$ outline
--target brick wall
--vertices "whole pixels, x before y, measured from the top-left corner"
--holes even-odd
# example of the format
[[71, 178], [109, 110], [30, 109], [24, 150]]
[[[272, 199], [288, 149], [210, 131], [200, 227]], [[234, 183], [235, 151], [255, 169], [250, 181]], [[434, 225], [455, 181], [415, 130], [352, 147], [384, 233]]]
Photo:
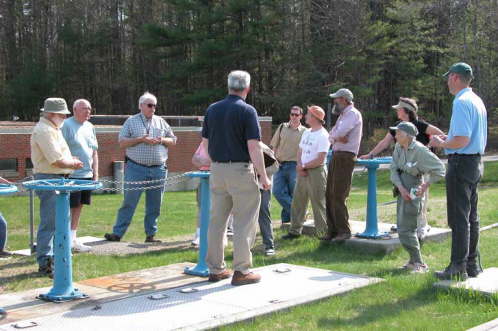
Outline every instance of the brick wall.
[[[0, 172], [0, 176], [13, 180], [20, 180], [31, 174], [26, 168], [26, 159], [30, 159], [30, 134], [32, 130], [33, 124], [20, 127], [11, 125], [5, 126], [0, 124], [0, 159], [5, 159], [16, 158], [18, 163], [17, 172]], [[184, 172], [192, 170], [191, 158], [201, 140], [199, 127], [181, 127], [173, 129], [178, 138], [178, 145], [169, 149], [169, 154], [168, 167], [170, 172]], [[97, 126], [96, 129], [99, 146], [99, 173], [101, 177], [113, 176], [113, 161], [124, 161], [124, 150], [120, 149], [118, 143], [118, 136], [120, 127], [115, 127]], [[260, 119], [261, 128], [264, 142], [268, 144], [271, 139], [271, 118], [265, 117]]]

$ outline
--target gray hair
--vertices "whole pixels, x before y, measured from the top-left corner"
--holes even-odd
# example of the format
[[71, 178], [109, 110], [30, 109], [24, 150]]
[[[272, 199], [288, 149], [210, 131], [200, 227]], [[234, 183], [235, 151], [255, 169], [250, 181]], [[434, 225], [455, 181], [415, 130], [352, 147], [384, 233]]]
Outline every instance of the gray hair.
[[139, 100], [138, 105], [140, 109], [140, 105], [144, 103], [145, 103], [146, 100], [150, 100], [156, 104], [157, 104], [157, 98], [152, 94], [147, 91], [139, 98]]
[[238, 91], [238, 92], [242, 91], [250, 86], [250, 74], [245, 71], [237, 70], [229, 73], [228, 78], [228, 89], [231, 90]]
[[84, 103], [90, 107], [91, 107], [91, 105], [89, 101], [85, 99], [78, 99], [74, 101], [73, 106], [73, 111], [74, 111], [78, 104], [83, 103]]

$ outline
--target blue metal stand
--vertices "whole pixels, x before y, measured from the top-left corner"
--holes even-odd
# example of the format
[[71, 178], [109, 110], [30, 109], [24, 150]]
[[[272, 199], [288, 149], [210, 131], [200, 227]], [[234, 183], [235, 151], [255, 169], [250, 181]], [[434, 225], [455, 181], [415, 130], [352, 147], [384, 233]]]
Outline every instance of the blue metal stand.
[[384, 157], [386, 158], [365, 159], [357, 160], [357, 163], [365, 166], [368, 170], [368, 186], [367, 205], [367, 209], [366, 228], [364, 232], [356, 234], [357, 237], [363, 238], [374, 239], [378, 239], [390, 235], [386, 232], [379, 232], [378, 227], [377, 200], [377, 196], [376, 173], [378, 168], [380, 164], [389, 164], [393, 161], [391, 157]]
[[54, 239], [54, 264], [55, 268], [53, 286], [48, 293], [39, 295], [39, 298], [43, 300], [57, 302], [79, 299], [89, 297], [73, 287], [72, 276], [72, 262], [70, 234], [69, 191], [92, 190], [102, 187], [102, 183], [86, 180], [50, 179], [48, 180], [35, 180], [22, 183], [25, 187], [36, 190], [49, 190], [56, 191], [57, 196], [56, 201], [56, 219]]
[[[5, 195], [17, 192], [18, 190], [18, 189], [15, 185], [9, 184], [0, 184], [0, 195]], [[1, 307], [0, 308], [0, 319], [2, 318], [1, 315], [5, 315], [7, 314], [6, 310]]]
[[210, 214], [210, 197], [209, 180], [210, 172], [204, 171], [200, 171], [196, 172], [190, 172], [185, 175], [189, 177], [200, 177], [200, 205], [201, 203], [200, 212], [200, 239], [198, 263], [195, 267], [189, 267], [185, 268], [184, 273], [197, 276], [205, 277], [209, 277], [209, 270], [206, 263], [207, 247], [207, 236]]

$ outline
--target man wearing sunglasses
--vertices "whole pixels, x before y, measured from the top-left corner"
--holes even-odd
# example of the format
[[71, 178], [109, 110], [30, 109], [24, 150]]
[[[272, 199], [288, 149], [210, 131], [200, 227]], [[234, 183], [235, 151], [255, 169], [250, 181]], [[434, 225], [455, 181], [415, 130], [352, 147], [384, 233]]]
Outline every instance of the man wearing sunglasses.
[[280, 165], [278, 171], [275, 173], [273, 181], [273, 194], [282, 207], [281, 216], [282, 223], [290, 223], [290, 214], [294, 188], [296, 181], [296, 175], [297, 155], [299, 143], [306, 128], [301, 123], [303, 112], [302, 108], [298, 106], [293, 106], [290, 111], [289, 122], [280, 124], [273, 137], [270, 144], [275, 153], [277, 159]]
[[[105, 238], [109, 241], [120, 241], [129, 226], [142, 193], [145, 189], [146, 195], [146, 207], [144, 221], [146, 236], [145, 243], [152, 243], [161, 242], [154, 238], [157, 231], [157, 220], [160, 215], [160, 211], [164, 190], [164, 182], [167, 175], [166, 162], [168, 158], [168, 147], [176, 145], [176, 139], [171, 128], [162, 117], [154, 115], [158, 98], [146, 91], [139, 99], [139, 113], [128, 118], [121, 129], [119, 136], [119, 146], [126, 149], [126, 162], [124, 178], [126, 182], [136, 182], [125, 185], [124, 198], [123, 203], [118, 213], [112, 233], [106, 233]], [[136, 184], [145, 181], [149, 183]]]

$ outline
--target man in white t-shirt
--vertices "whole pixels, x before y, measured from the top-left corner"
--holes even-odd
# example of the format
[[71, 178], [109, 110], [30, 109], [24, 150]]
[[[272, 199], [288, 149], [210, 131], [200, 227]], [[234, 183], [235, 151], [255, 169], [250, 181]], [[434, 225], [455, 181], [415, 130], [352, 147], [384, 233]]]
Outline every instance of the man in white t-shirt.
[[323, 128], [325, 113], [321, 107], [317, 106], [309, 106], [305, 119], [310, 128], [303, 133], [299, 146], [296, 170], [298, 174], [291, 207], [291, 226], [288, 234], [283, 236], [282, 239], [294, 239], [300, 237], [305, 218], [309, 199], [312, 205], [316, 234], [320, 236], [326, 233], [327, 229], [326, 216], [326, 203], [325, 199], [327, 172], [325, 165], [326, 156], [330, 147], [329, 136], [327, 129]]

